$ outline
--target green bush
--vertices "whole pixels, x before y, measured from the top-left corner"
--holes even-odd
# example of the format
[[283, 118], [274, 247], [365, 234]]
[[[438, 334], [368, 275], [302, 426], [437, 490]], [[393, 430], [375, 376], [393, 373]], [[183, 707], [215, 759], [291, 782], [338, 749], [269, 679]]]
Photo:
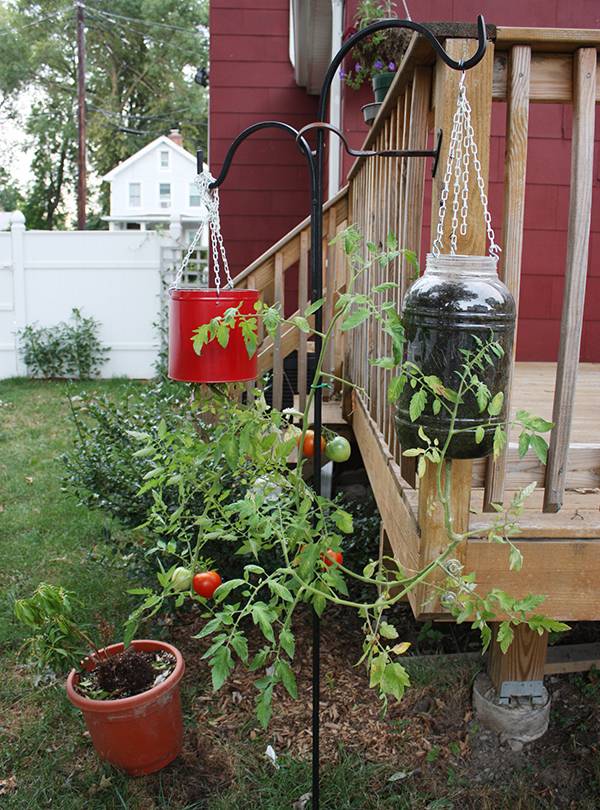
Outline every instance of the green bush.
[[43, 327], [33, 324], [27, 326], [19, 332], [19, 349], [29, 373], [33, 376], [48, 378], [58, 377], [87, 379], [98, 375], [108, 356], [108, 348], [102, 344], [98, 336], [99, 322], [92, 317], [84, 317], [78, 308], [73, 308], [70, 320], [51, 327]]
[[117, 403], [107, 396], [87, 398], [71, 397], [71, 417], [75, 429], [73, 449], [63, 456], [66, 472], [66, 483], [72, 488], [83, 503], [90, 507], [105, 510], [127, 527], [134, 527], [144, 523], [153, 502], [152, 494], [148, 491], [138, 498], [137, 494], [144, 481], [144, 476], [152, 467], [151, 462], [137, 452], [140, 448], [131, 438], [131, 432], [144, 432], [157, 437], [159, 430], [178, 431], [188, 434], [195, 432], [186, 398], [188, 391], [186, 387], [169, 384], [157, 384], [141, 394], [136, 390]]

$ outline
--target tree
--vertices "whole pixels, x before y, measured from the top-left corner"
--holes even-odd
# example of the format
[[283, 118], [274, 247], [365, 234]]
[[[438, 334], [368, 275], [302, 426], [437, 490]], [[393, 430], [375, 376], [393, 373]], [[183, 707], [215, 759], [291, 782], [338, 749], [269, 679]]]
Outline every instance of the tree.
[[27, 225], [31, 229], [51, 230], [57, 227], [64, 227], [66, 217], [65, 202], [65, 190], [74, 186], [77, 142], [76, 135], [76, 127], [70, 104], [65, 105], [64, 100], [58, 99], [47, 105], [38, 104], [33, 107], [27, 122], [27, 131], [35, 145], [32, 166], [34, 179], [28, 191], [23, 211]]
[[[196, 70], [208, 63], [208, 0], [92, 0], [85, 8], [86, 32], [86, 93], [88, 128], [88, 167], [101, 175], [159, 135], [179, 127], [190, 150], [206, 145], [207, 91], [193, 81]], [[74, 187], [76, 175], [76, 64], [74, 11], [61, 0], [13, 0], [4, 17], [0, 17], [0, 42], [5, 22], [12, 23], [14, 47], [28, 56], [20, 62], [21, 80], [0, 67], [0, 91], [15, 93], [25, 88], [37, 88], [40, 100], [28, 115], [26, 126], [34, 145], [33, 170], [36, 178], [28, 191], [26, 208], [36, 227], [55, 227], [63, 222], [65, 198]], [[103, 211], [108, 211], [107, 191], [102, 196]]]
[[4, 167], [0, 166], [0, 211], [13, 211], [21, 208], [23, 203], [23, 197], [21, 192], [17, 185], [15, 184], [7, 171]]

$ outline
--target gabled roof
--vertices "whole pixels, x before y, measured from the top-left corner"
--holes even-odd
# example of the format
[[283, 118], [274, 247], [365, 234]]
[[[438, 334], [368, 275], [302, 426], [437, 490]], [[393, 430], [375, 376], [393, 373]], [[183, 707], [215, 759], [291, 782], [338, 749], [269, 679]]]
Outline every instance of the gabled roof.
[[133, 164], [139, 159], [159, 146], [167, 146], [188, 160], [195, 166], [196, 160], [195, 156], [176, 143], [166, 135], [161, 135], [125, 160], [119, 164], [102, 177], [102, 181], [111, 181], [123, 170]]

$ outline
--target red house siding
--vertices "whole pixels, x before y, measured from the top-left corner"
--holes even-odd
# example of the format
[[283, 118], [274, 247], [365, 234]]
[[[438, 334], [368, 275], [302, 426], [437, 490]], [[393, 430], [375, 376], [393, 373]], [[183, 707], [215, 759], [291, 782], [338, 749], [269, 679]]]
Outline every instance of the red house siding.
[[[288, 55], [288, 0], [211, 0], [211, 70], [210, 163], [213, 173], [219, 168], [229, 142], [243, 127], [262, 119], [277, 117], [299, 126], [315, 118], [316, 100], [296, 86]], [[571, 114], [569, 106], [533, 104], [530, 109], [530, 135], [528, 155], [524, 245], [517, 357], [522, 360], [556, 360], [558, 347], [564, 278], [569, 192]], [[308, 208], [306, 174], [301, 156], [285, 137], [264, 133], [242, 146], [222, 197], [223, 230], [233, 269], [240, 270], [307, 215]], [[600, 28], [600, 3], [596, 0], [572, 0], [568, 4], [536, 0], [489, 0], [484, 9], [487, 20], [501, 25]], [[594, 163], [594, 201], [586, 302], [580, 360], [600, 362], [600, 168], [597, 148]], [[489, 195], [493, 219], [501, 244], [505, 117], [505, 105], [494, 104]], [[474, 0], [422, 0], [417, 4], [408, 2], [414, 17], [420, 21], [447, 20], [474, 21], [482, 5]], [[343, 127], [352, 145], [360, 146], [367, 133], [360, 108], [371, 99], [368, 87], [355, 92], [345, 87], [343, 95]], [[347, 0], [345, 27], [350, 26], [358, 0]], [[431, 208], [431, 187], [426, 188], [426, 212]], [[353, 160], [343, 156], [344, 177]], [[423, 235], [424, 251], [429, 246], [428, 228]], [[600, 141], [600, 119], [598, 115], [595, 140]]]
[[[210, 0], [210, 87], [209, 164], [214, 175], [219, 170], [232, 139], [244, 128], [261, 120], [278, 119], [298, 127], [315, 120], [317, 100], [296, 85], [293, 68], [289, 60], [289, 0]], [[239, 272], [305, 217], [310, 205], [306, 164], [291, 138], [283, 133], [266, 130], [254, 135], [240, 147], [221, 195], [222, 228], [232, 272]]]
[[[532, 104], [530, 110], [525, 226], [517, 351], [517, 358], [522, 360], [552, 361], [557, 359], [563, 294], [569, 197], [571, 110], [569, 106]], [[600, 3], [596, 0], [575, 0], [567, 4], [535, 0], [492, 0], [484, 4], [469, 0], [422, 0], [417, 4], [408, 2], [414, 18], [420, 21], [457, 20], [473, 22], [483, 8], [487, 22], [508, 26], [600, 28]], [[600, 113], [596, 113], [596, 152], [594, 162], [594, 197], [586, 300], [580, 360], [600, 362], [600, 171], [598, 142], [600, 138]], [[490, 205], [497, 235], [502, 245], [502, 214], [506, 108], [504, 104], [494, 104], [490, 170]], [[371, 100], [368, 88], [356, 93], [347, 88], [344, 93], [344, 126], [351, 144], [359, 146], [367, 132], [360, 108]], [[347, 0], [345, 26], [351, 26], [358, 0]], [[431, 185], [427, 184], [425, 210], [429, 214], [431, 203]], [[426, 226], [423, 237], [423, 253], [429, 248], [429, 230]], [[343, 165], [344, 173], [348, 171], [353, 159], [346, 157]]]

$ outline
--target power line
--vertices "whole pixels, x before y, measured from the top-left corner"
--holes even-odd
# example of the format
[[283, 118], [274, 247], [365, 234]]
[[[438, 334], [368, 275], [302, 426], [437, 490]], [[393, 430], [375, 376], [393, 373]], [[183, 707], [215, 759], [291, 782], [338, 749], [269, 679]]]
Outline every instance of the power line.
[[[35, 20], [28, 24], [23, 26], [17, 30], [17, 34], [21, 33], [21, 32], [38, 25], [63, 14], [70, 10], [70, 8], [64, 7], [44, 16], [37, 20]], [[4, 31], [0, 32], [0, 36], [15, 36], [15, 31]]]
[[188, 33], [201, 33], [197, 28], [185, 28], [181, 26], [174, 26], [169, 24], [152, 21], [148, 21], [141, 18], [135, 18], [123, 15], [113, 12], [107, 12], [93, 6], [85, 5], [85, 9], [93, 13], [98, 14], [108, 19], [121, 19], [127, 21], [141, 24], [147, 26], [151, 26]]

